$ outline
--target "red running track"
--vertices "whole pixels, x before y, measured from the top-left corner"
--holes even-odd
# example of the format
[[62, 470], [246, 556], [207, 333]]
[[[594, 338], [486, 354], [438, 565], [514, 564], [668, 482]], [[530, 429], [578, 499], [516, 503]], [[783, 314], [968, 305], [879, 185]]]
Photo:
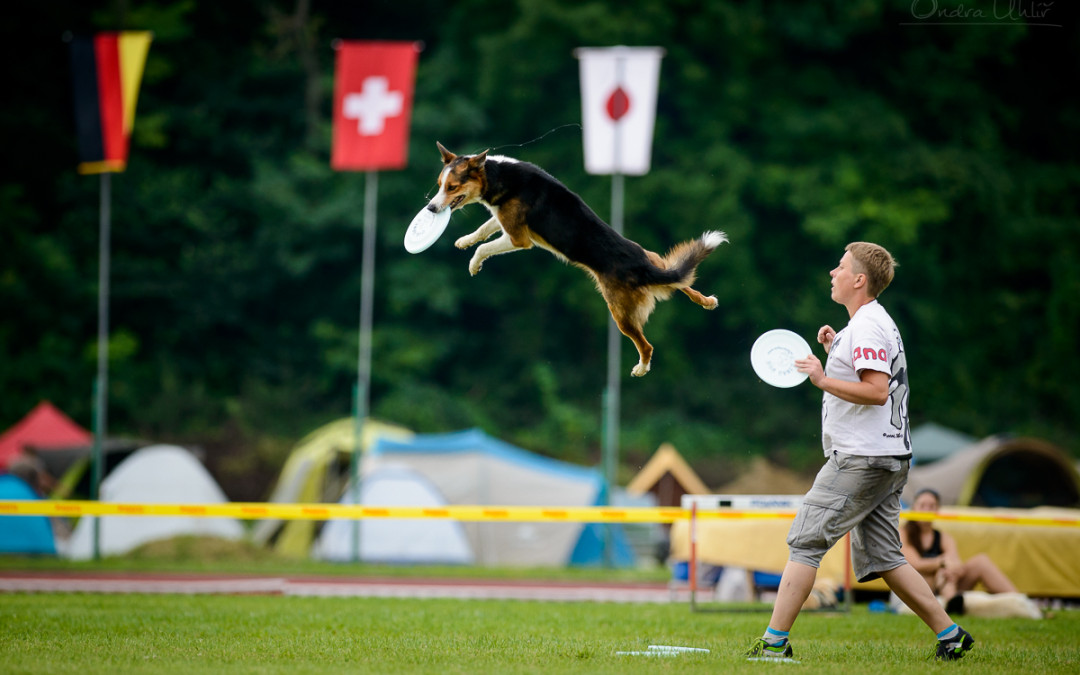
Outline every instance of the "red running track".
[[0, 575], [0, 592], [37, 593], [47, 592], [88, 593], [251, 594], [295, 596], [485, 599], [502, 599], [567, 602], [664, 603], [689, 601], [685, 588], [671, 589], [665, 584], [641, 584], [583, 583], [505, 580], [445, 579], [258, 576], [104, 572], [22, 572], [2, 571]]

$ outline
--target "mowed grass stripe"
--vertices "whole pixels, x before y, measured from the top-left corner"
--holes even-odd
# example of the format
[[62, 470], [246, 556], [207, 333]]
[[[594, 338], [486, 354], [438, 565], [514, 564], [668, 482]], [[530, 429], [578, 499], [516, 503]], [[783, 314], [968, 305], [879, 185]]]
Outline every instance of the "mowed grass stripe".
[[[962, 623], [978, 640], [975, 650], [961, 663], [941, 664], [932, 661], [933, 635], [915, 617], [873, 614], [859, 605], [851, 615], [807, 614], [799, 618], [792, 635], [799, 664], [774, 665], [746, 662], [742, 654], [764, 628], [768, 613], [691, 613], [686, 605], [244, 596], [2, 594], [0, 598], [0, 668], [3, 673], [493, 673], [741, 673], [791, 667], [802, 673], [872, 672], [876, 674], [928, 672], [945, 667], [982, 673], [1080, 673], [1080, 611], [1062, 611], [1045, 620], [966, 619]], [[712, 651], [665, 657], [619, 656], [617, 651], [645, 651], [650, 644], [701, 647]]]

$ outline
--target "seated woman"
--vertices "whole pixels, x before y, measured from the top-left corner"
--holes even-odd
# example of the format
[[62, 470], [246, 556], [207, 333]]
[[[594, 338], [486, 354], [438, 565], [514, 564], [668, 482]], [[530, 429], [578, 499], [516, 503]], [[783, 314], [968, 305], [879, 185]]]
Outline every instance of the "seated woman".
[[[931, 521], [909, 520], [900, 531], [903, 553], [911, 566], [923, 576], [937, 595], [946, 601], [946, 608], [949, 613], [963, 613], [963, 592], [974, 588], [980, 582], [990, 594], [1016, 592], [1016, 587], [986, 554], [979, 554], [964, 562], [958, 554], [955, 540], [952, 536], [933, 528]], [[916, 494], [912, 507], [912, 511], [937, 512], [940, 507], [940, 495], [932, 489], [924, 488]]]

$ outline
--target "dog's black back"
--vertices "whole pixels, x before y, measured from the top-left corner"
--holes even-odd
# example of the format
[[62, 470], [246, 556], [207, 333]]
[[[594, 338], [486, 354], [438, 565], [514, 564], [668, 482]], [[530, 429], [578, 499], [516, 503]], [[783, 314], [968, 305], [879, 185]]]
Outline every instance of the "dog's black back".
[[484, 201], [497, 208], [511, 198], [529, 206], [526, 215], [528, 227], [571, 261], [589, 268], [599, 275], [620, 278], [634, 285], [674, 283], [682, 276], [675, 270], [662, 270], [651, 263], [640, 245], [622, 236], [600, 218], [579, 196], [541, 168], [531, 163], [488, 158], [484, 168], [487, 179]]
[[[487, 205], [493, 216], [473, 232], [454, 242], [460, 250], [479, 244], [469, 263], [469, 273], [476, 276], [486, 259], [498, 255], [539, 246], [589, 272], [605, 301], [617, 328], [633, 342], [640, 357], [630, 374], [641, 377], [650, 371], [653, 350], [642, 330], [658, 301], [666, 299], [677, 290], [708, 311], [719, 306], [715, 296], [705, 296], [693, 287], [697, 265], [728, 238], [722, 231], [708, 231], [696, 239], [675, 244], [665, 256], [647, 250], [616, 232], [597, 216], [576, 194], [536, 165], [497, 156], [489, 157], [487, 152], [459, 157], [437, 142], [444, 166], [437, 181], [439, 190], [427, 207], [435, 213], [479, 202]], [[500, 231], [498, 239], [486, 241]]]

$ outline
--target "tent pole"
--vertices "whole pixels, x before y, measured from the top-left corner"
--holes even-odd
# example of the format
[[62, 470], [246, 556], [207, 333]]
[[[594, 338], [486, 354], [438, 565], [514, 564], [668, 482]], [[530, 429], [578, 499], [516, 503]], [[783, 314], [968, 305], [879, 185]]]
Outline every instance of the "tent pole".
[[[363, 426], [369, 414], [371, 367], [371, 343], [373, 309], [378, 173], [374, 171], [366, 171], [365, 178], [364, 227], [361, 278], [360, 320], [358, 346], [358, 373], [356, 391], [356, 440], [351, 465], [351, 480], [353, 501], [357, 505], [361, 505], [360, 466], [363, 449], [362, 436]], [[353, 527], [353, 563], [360, 563], [361, 519], [355, 519]]]
[[[94, 438], [92, 466], [91, 500], [100, 500], [100, 487], [103, 471], [103, 445], [107, 430], [108, 352], [109, 300], [111, 214], [111, 174], [103, 171], [100, 175], [100, 194], [99, 281], [98, 307], [99, 313], [97, 344], [97, 374], [94, 390]], [[93, 522], [93, 560], [100, 560], [100, 519], [95, 516]]]

